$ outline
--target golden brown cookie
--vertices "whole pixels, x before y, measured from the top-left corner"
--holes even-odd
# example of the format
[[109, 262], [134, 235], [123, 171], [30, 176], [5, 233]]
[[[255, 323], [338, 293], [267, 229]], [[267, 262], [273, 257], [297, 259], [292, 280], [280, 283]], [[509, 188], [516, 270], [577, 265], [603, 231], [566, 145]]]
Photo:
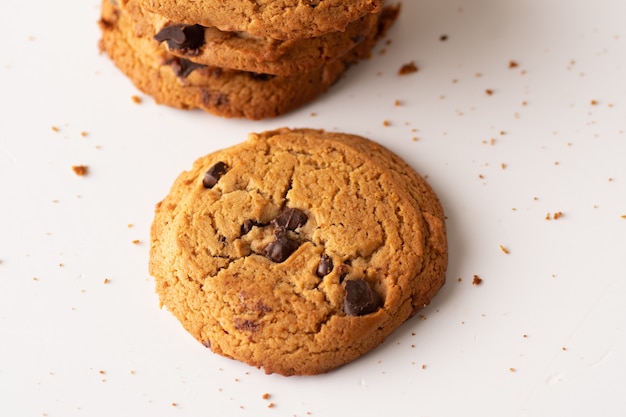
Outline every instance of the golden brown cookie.
[[108, 0], [103, 0], [100, 24], [102, 31], [101, 48], [140, 90], [152, 96], [156, 102], [183, 109], [200, 108], [208, 112], [225, 117], [245, 117], [251, 119], [260, 119], [278, 116], [309, 102], [328, 90], [339, 78], [350, 65], [359, 59], [368, 57], [379, 36], [389, 27], [395, 17], [393, 12], [382, 15], [376, 31], [347, 54], [312, 71], [288, 76], [279, 76], [232, 70], [204, 65], [190, 60], [172, 55], [152, 37], [150, 26], [145, 22], [132, 20], [126, 7], [121, 7]]
[[280, 40], [299, 39], [319, 36], [329, 32], [342, 31], [352, 22], [369, 13], [378, 13], [382, 8], [382, 0], [232, 0], [226, 2], [222, 0], [139, 0], [145, 9], [162, 16], [172, 21], [188, 24], [199, 24], [206, 27], [215, 27], [226, 32], [245, 32], [252, 36], [263, 38], [267, 37]]
[[143, 10], [136, 0], [129, 0], [124, 7], [135, 23], [136, 28], [140, 26], [146, 28], [142, 36], [151, 36], [164, 45], [171, 54], [183, 58], [206, 65], [252, 72], [285, 76], [314, 70], [343, 56], [377, 31], [377, 25], [380, 13], [370, 13], [349, 24], [344, 31], [337, 31], [311, 38], [288, 40], [278, 40], [254, 37], [244, 32], [225, 32], [213, 27], [206, 27], [196, 24], [190, 25], [170, 21], [159, 15]]
[[150, 269], [162, 304], [177, 317], [188, 332], [215, 352], [282, 375], [305, 375], [326, 372], [355, 359], [379, 345], [396, 328], [430, 302], [445, 281], [447, 250], [444, 213], [434, 191], [405, 162], [382, 146], [358, 136], [305, 129], [296, 130], [283, 129], [253, 135], [245, 142], [200, 158], [175, 181], [167, 197], [157, 205], [151, 232]]

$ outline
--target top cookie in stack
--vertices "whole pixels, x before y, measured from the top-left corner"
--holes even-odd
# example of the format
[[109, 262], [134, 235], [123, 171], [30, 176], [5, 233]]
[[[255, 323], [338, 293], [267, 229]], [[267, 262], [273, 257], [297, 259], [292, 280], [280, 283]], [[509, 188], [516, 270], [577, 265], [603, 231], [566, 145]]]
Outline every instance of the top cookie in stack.
[[191, 1], [187, 0], [103, 0], [100, 24], [103, 35], [100, 46], [139, 89], [154, 97], [156, 102], [184, 109], [199, 108], [220, 116], [260, 119], [278, 116], [313, 100], [328, 89], [352, 63], [369, 56], [377, 41], [394, 21], [400, 8], [383, 7], [384, 0], [262, 0], [256, 1], [236, 0], [226, 3], [216, 0]]

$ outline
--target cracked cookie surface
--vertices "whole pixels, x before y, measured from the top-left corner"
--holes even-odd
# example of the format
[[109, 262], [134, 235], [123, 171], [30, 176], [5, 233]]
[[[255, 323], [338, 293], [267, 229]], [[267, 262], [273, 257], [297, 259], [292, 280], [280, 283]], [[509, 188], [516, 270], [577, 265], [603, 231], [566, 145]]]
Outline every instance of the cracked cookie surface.
[[198, 159], [191, 169], [179, 175], [166, 198], [157, 205], [151, 232], [150, 271], [154, 277], [161, 302], [195, 338], [215, 352], [282, 375], [319, 374], [352, 361], [377, 346], [401, 324], [426, 305], [444, 283], [447, 258], [444, 213], [434, 192], [405, 162], [382, 146], [357, 136], [304, 129], [297, 130], [281, 129], [249, 136], [248, 141]]

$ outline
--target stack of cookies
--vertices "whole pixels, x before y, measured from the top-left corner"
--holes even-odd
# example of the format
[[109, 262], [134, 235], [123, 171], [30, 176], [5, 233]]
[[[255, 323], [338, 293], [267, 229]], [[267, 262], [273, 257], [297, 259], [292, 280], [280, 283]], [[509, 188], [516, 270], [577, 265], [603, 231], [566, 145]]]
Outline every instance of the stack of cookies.
[[383, 7], [384, 0], [231, 0], [226, 3], [222, 0], [103, 0], [100, 24], [103, 36], [99, 45], [140, 90], [154, 97], [156, 102], [183, 109], [200, 108], [210, 113], [226, 117], [243, 117], [254, 120], [278, 116], [313, 100], [329, 89], [352, 63], [369, 56], [377, 41], [396, 18], [400, 7]]

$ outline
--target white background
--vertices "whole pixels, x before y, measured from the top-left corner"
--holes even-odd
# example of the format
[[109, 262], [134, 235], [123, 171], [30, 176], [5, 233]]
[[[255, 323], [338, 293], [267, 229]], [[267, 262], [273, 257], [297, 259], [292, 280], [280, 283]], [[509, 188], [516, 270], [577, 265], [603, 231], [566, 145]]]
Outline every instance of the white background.
[[[342, 414], [365, 416], [625, 416], [626, 406], [626, 2], [619, 0], [405, 0], [399, 20], [371, 59], [352, 68], [332, 90], [312, 104], [278, 119], [257, 122], [224, 119], [197, 111], [182, 111], [159, 106], [136, 89], [97, 48], [99, 5], [95, 0], [3, 1], [0, 6], [0, 256], [0, 416], [328, 416]], [[149, 229], [155, 204], [164, 197], [175, 177], [201, 155], [245, 140], [247, 133], [285, 126], [321, 128], [369, 136], [403, 156], [437, 190], [446, 211], [450, 254], [447, 284], [423, 314], [402, 325], [379, 349], [336, 371], [316, 377], [266, 376], [263, 371], [213, 354], [190, 337], [166, 309], [161, 310], [147, 269]], [[399, 77], [398, 68], [414, 60], [420, 71]], [[88, 165], [90, 174], [81, 178], [72, 172], [72, 165]], [[482, 285], [471, 285], [474, 274], [483, 279]], [[135, 94], [143, 99], [139, 105], [130, 100]]]

